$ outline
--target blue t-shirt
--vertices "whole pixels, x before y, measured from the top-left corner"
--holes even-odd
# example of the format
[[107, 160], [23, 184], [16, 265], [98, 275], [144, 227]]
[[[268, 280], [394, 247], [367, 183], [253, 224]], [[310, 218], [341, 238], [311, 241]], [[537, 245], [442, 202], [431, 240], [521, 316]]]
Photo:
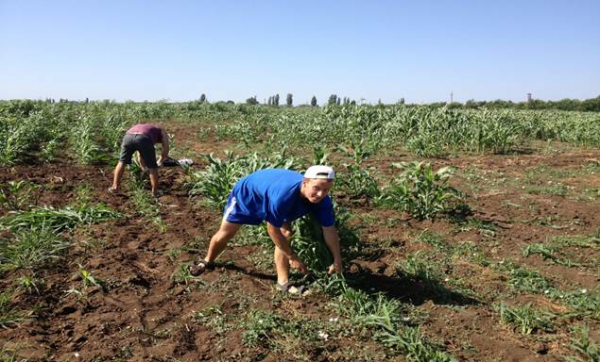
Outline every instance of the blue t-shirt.
[[256, 221], [266, 221], [276, 227], [281, 227], [284, 223], [292, 221], [312, 212], [320, 224], [326, 227], [334, 225], [335, 221], [331, 199], [327, 196], [316, 205], [301, 197], [300, 192], [303, 177], [299, 172], [283, 169], [266, 169], [257, 171], [247, 176], [236, 183], [231, 196], [235, 198], [235, 218], [242, 223], [256, 224]]

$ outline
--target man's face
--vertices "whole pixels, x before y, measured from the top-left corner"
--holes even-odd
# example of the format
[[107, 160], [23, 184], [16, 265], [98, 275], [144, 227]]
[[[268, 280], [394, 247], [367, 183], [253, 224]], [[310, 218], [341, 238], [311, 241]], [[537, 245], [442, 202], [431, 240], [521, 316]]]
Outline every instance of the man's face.
[[301, 193], [309, 202], [314, 203], [319, 203], [322, 199], [328, 195], [333, 185], [333, 181], [324, 179], [308, 179], [304, 178], [302, 184]]

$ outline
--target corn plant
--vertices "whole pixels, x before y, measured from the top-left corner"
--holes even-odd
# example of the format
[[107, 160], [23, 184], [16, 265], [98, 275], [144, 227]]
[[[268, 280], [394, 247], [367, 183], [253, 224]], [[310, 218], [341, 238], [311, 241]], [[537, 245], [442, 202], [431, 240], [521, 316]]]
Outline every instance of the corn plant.
[[362, 197], [373, 198], [378, 197], [380, 193], [377, 181], [371, 174], [374, 171], [363, 167], [362, 164], [366, 158], [370, 155], [364, 148], [364, 140], [363, 138], [350, 149], [342, 145], [338, 146], [339, 150], [345, 153], [352, 158], [353, 163], [343, 163], [344, 170], [341, 177], [339, 177], [337, 182], [339, 189], [353, 198], [358, 198]]
[[197, 172], [189, 174], [186, 185], [189, 189], [190, 196], [200, 195], [204, 196], [209, 202], [209, 203], [217, 208], [223, 208], [234, 185], [241, 178], [257, 170], [271, 168], [282, 168], [289, 169], [295, 166], [295, 159], [286, 155], [284, 153], [276, 154], [270, 157], [262, 157], [257, 153], [247, 156], [236, 156], [232, 152], [226, 151], [226, 159], [222, 160], [213, 156], [213, 154], [206, 155], [209, 164], [204, 171]]
[[29, 132], [32, 130], [27, 127], [28, 123], [27, 120], [20, 117], [0, 117], [0, 166], [8, 166], [19, 162], [30, 147]]
[[39, 186], [24, 180], [19, 181], [11, 181], [4, 185], [0, 185], [0, 207], [14, 211], [25, 210], [36, 204], [40, 196], [38, 192]]
[[[312, 214], [309, 214], [293, 223], [294, 237], [292, 242], [294, 249], [299, 257], [311, 271], [318, 273], [323, 271], [333, 262], [333, 258], [324, 240], [322, 228], [315, 218]], [[342, 259], [348, 260], [361, 249], [361, 244], [359, 239], [355, 232], [348, 225], [348, 220], [350, 217], [350, 213], [344, 209], [335, 205], [334, 210], [336, 218], [336, 226], [339, 236]]]
[[436, 217], [438, 213], [450, 211], [456, 202], [461, 202], [465, 196], [459, 191], [447, 184], [455, 169], [454, 167], [444, 167], [434, 172], [431, 164], [420, 162], [401, 162], [392, 165], [403, 170], [399, 176], [394, 179], [391, 186], [384, 191], [383, 199], [383, 203], [406, 212], [419, 219], [431, 219]]
[[98, 159], [98, 154], [100, 150], [94, 139], [95, 131], [93, 118], [85, 114], [79, 116], [71, 130], [71, 135], [70, 139], [75, 157], [78, 162], [84, 165], [88, 165], [91, 164]]

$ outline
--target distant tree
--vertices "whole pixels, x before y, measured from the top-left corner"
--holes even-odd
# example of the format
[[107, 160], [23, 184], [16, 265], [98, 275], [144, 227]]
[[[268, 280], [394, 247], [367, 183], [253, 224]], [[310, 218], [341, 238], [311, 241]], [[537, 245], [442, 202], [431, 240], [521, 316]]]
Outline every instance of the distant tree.
[[405, 104], [405, 97], [404, 99], [403, 97], [399, 99], [398, 104], [403, 105]]
[[206, 101], [206, 96], [203, 92], [203, 94], [201, 94], [201, 96], [199, 100], [200, 103], [205, 103]]
[[246, 104], [253, 105], [258, 105], [259, 103], [256, 96], [252, 97], [251, 97], [247, 99], [246, 100]]
[[287, 107], [292, 107], [293, 103], [293, 95], [290, 93], [288, 93], [286, 99], [286, 103]]
[[310, 106], [316, 107], [317, 105], [317, 100], [316, 96], [313, 96], [310, 103], [312, 105]]
[[341, 97], [337, 97], [336, 103], [337, 105], [341, 105]]
[[274, 97], [274, 101], [273, 105], [277, 106], [278, 108], [279, 104], [279, 94], [276, 94]]
[[337, 104], [337, 100], [338, 98], [336, 94], [331, 94], [328, 100], [328, 105], [333, 105]]
[[271, 95], [268, 99], [267, 104], [269, 106], [271, 106], [273, 102], [273, 98]]

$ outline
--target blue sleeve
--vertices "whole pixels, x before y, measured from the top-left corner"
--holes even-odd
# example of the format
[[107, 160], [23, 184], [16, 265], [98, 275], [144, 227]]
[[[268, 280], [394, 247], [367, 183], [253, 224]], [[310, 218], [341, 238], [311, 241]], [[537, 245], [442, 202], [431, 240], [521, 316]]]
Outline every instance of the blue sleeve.
[[329, 196], [327, 196], [313, 208], [313, 213], [316, 218], [321, 226], [325, 227], [329, 227], [335, 225], [335, 219], [333, 209], [333, 205], [331, 200]]

